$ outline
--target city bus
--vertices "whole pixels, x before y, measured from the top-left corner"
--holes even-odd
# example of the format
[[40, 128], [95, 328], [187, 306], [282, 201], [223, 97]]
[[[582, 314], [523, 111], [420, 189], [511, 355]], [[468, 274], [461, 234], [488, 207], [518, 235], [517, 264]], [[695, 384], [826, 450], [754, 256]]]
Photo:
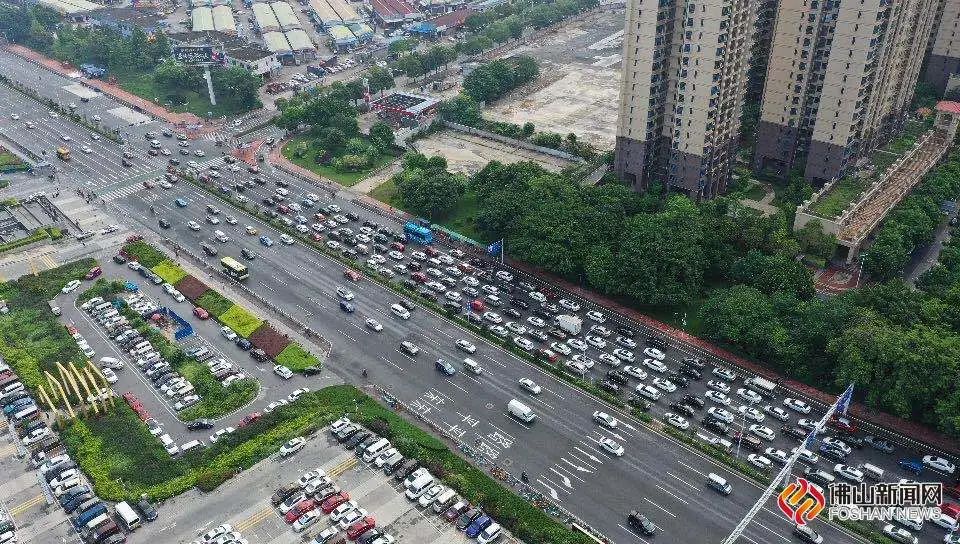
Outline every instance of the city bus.
[[249, 275], [248, 268], [233, 258], [228, 256], [221, 259], [221, 263], [223, 272], [232, 278], [239, 281], [246, 279]]
[[59, 147], [56, 151], [58, 158], [64, 161], [69, 161], [71, 158], [71, 152], [69, 148], [65, 147]]

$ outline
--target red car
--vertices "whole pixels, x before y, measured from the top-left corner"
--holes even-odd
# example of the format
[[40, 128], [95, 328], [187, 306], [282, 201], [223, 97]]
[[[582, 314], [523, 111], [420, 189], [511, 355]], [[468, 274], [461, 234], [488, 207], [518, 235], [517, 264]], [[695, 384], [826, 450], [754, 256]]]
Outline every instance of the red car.
[[318, 505], [317, 501], [313, 499], [306, 499], [296, 505], [285, 514], [285, 521], [288, 523], [292, 523], [297, 520], [301, 516], [307, 512], [315, 509]]
[[203, 308], [199, 307], [195, 307], [193, 311], [194, 315], [198, 318], [202, 320], [206, 320], [210, 317], [209, 313]]
[[254, 423], [259, 420], [263, 415], [259, 412], [254, 412], [249, 414], [242, 419], [238, 424], [238, 428], [244, 428], [244, 427]]
[[318, 233], [313, 233], [312, 235], [312, 239], [316, 242], [323, 242], [325, 238]]
[[827, 424], [830, 427], [844, 433], [852, 434], [857, 431], [857, 424], [852, 420], [847, 418], [834, 416], [830, 419]]
[[281, 204], [277, 206], [277, 211], [280, 213], [285, 214], [289, 214], [290, 210], [288, 206], [284, 204]]
[[98, 277], [103, 273], [101, 267], [97, 266], [89, 270], [85, 277], [86, 280], [90, 280], [94, 279]]
[[365, 532], [375, 527], [375, 518], [368, 516], [348, 527], [346, 531], [347, 537], [351, 540], [355, 540]]
[[349, 493], [342, 491], [329, 497], [322, 502], [320, 508], [324, 514], [329, 514], [340, 505], [350, 500]]
[[412, 274], [411, 275], [411, 279], [416, 282], [419, 283], [426, 283], [428, 280], [427, 276], [424, 273], [420, 272], [416, 272]]
[[434, 248], [431, 246], [425, 246], [424, 248], [424, 252], [430, 256], [433, 257], [439, 255], [439, 251]]
[[405, 248], [404, 244], [401, 243], [397, 241], [395, 241], [390, 244], [390, 248], [398, 251], [403, 252]]
[[942, 504], [941, 503], [940, 508], [941, 512], [951, 517], [956, 519], [960, 519], [960, 505], [953, 503], [946, 502]]
[[360, 281], [361, 277], [360, 273], [356, 271], [347, 269], [344, 273], [344, 277], [350, 280], [355, 282]]

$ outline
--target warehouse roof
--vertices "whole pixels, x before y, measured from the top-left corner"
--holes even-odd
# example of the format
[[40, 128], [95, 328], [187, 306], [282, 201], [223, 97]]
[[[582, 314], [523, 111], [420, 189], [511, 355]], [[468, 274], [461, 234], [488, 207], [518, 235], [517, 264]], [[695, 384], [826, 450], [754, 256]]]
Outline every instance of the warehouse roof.
[[40, 4], [47, 6], [62, 14], [75, 15], [73, 14], [85, 13], [102, 7], [101, 5], [85, 0], [39, 0]]
[[263, 31], [269, 32], [280, 28], [280, 25], [273, 10], [271, 8], [269, 4], [263, 3], [253, 3], [252, 8], [257, 26]]
[[316, 47], [310, 39], [306, 32], [300, 29], [296, 29], [285, 32], [285, 36], [293, 51], [303, 51], [316, 50]]
[[341, 19], [345, 22], [360, 22], [362, 19], [353, 7], [343, 0], [326, 0]]
[[229, 6], [223, 5], [212, 8], [212, 13], [214, 29], [221, 32], [236, 32], [236, 23], [234, 18], [232, 9]]
[[196, 7], [191, 11], [192, 29], [194, 31], [206, 31], [215, 29], [213, 19], [211, 7]]
[[346, 26], [340, 25], [335, 25], [328, 28], [329, 33], [337, 43], [351, 43], [356, 41], [356, 38], [350, 30]]
[[291, 53], [291, 48], [286, 38], [283, 33], [276, 31], [272, 32], [267, 32], [263, 34], [263, 38], [266, 48], [271, 52], [277, 54]]
[[270, 4], [270, 6], [274, 12], [281, 29], [285, 30], [289, 30], [301, 27], [299, 20], [290, 5], [285, 2], [274, 2]]

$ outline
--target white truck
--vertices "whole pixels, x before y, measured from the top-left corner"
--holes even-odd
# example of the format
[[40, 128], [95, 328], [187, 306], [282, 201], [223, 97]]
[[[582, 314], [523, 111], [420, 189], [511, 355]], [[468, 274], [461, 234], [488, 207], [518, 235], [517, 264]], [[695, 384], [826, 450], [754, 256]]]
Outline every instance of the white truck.
[[570, 315], [558, 315], [554, 321], [555, 326], [556, 326], [570, 335], [579, 335], [582, 329], [582, 319], [576, 316]]
[[758, 376], [750, 378], [747, 378], [744, 382], [747, 387], [755, 391], [765, 397], [772, 395], [777, 387], [777, 383]]

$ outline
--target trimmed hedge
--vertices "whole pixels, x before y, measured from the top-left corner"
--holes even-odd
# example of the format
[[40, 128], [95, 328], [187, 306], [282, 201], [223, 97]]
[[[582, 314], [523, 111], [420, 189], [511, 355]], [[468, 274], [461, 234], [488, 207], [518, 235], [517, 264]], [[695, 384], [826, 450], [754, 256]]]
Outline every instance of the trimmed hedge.
[[302, 371], [306, 368], [320, 365], [320, 361], [313, 355], [296, 343], [290, 343], [275, 359], [276, 363], [286, 367], [295, 372]]
[[229, 327], [240, 336], [247, 338], [264, 323], [241, 306], [235, 304], [229, 309], [217, 318], [223, 324]]
[[169, 259], [165, 259], [161, 262], [150, 269], [159, 276], [167, 283], [175, 285], [188, 275], [184, 270]]
[[229, 309], [233, 307], [234, 303], [213, 289], [210, 289], [194, 300], [195, 304], [205, 309], [213, 316], [219, 319], [219, 316], [226, 313]]
[[32, 234], [23, 238], [2, 244], [0, 244], [0, 252], [4, 252], [10, 250], [22, 247], [48, 238], [49, 234], [47, 230], [42, 228], [37, 230]]
[[161, 252], [146, 242], [142, 241], [137, 241], [125, 245], [122, 251], [130, 258], [137, 261], [142, 265], [151, 269], [166, 260], [166, 256]]
[[206, 284], [189, 274], [175, 284], [175, 286], [188, 300], [195, 301], [210, 289]]

